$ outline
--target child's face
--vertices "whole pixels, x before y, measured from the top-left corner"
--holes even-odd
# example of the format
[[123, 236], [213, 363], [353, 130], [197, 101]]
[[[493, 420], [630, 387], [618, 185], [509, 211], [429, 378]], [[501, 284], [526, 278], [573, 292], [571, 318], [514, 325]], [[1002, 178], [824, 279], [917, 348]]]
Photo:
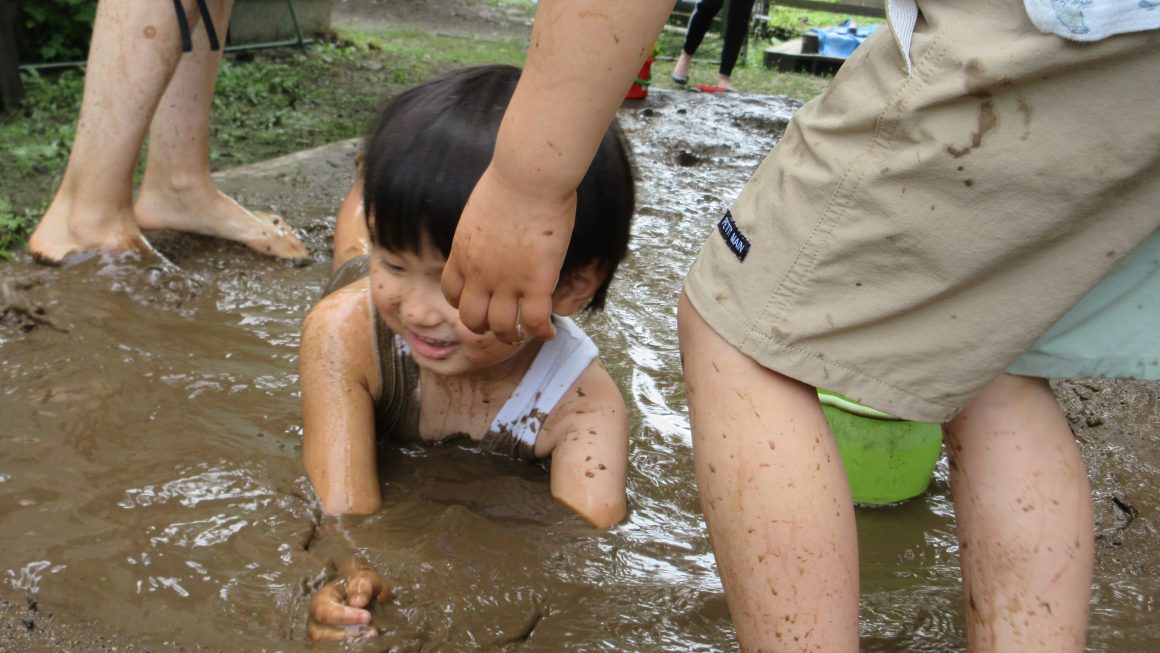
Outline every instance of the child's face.
[[425, 239], [420, 253], [391, 251], [372, 245], [370, 253], [370, 272], [371, 294], [374, 305], [388, 327], [406, 340], [416, 364], [444, 377], [486, 370], [507, 361], [525, 347], [526, 343], [510, 345], [504, 343], [490, 333], [479, 335], [472, 332], [459, 320], [458, 311], [447, 302], [441, 290], [441, 278], [446, 258]]

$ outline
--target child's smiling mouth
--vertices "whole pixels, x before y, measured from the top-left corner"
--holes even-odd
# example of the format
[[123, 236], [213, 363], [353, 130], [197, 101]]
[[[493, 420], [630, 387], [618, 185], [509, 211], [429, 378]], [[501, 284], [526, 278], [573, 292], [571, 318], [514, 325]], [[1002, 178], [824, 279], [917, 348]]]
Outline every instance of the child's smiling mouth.
[[425, 337], [419, 334], [414, 331], [410, 331], [410, 343], [413, 351], [421, 356], [432, 359], [440, 360], [445, 359], [451, 355], [455, 350], [457, 346], [457, 342], [448, 340], [443, 340]]

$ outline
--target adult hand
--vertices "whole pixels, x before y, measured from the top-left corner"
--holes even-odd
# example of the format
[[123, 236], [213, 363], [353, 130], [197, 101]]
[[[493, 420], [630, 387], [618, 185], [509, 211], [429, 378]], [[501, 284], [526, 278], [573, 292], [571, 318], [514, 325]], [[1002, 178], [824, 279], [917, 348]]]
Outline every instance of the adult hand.
[[450, 255], [443, 271], [442, 286], [446, 299], [459, 309], [462, 322], [476, 334], [491, 330], [503, 342], [516, 342], [528, 336], [550, 338], [555, 335], [551, 319], [552, 297], [568, 247], [575, 219], [576, 195], [574, 190], [562, 196], [544, 196], [506, 181], [490, 167], [484, 174], [470, 196], [458, 225]]
[[336, 640], [349, 638], [374, 636], [378, 633], [370, 624], [372, 617], [368, 607], [372, 599], [379, 603], [389, 600], [392, 595], [379, 575], [372, 570], [364, 569], [354, 573], [348, 578], [343, 578], [328, 583], [316, 593], [311, 602], [309, 613], [308, 636], [314, 640]]

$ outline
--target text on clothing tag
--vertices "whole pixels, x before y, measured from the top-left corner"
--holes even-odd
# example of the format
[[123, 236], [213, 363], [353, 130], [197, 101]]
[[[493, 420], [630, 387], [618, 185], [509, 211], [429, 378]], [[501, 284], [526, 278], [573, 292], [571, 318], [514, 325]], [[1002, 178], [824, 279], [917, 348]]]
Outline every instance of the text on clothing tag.
[[741, 234], [733, 220], [731, 212], [727, 210], [721, 219], [718, 223], [718, 229], [730, 250], [737, 256], [740, 261], [744, 261], [750, 248], [750, 242]]

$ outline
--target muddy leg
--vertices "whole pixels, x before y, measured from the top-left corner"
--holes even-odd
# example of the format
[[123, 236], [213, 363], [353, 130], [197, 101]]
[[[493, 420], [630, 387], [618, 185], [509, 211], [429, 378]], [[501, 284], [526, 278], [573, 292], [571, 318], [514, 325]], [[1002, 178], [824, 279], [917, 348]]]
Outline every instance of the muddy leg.
[[988, 385], [964, 410], [944, 427], [951, 464], [951, 482], [960, 542], [960, 553], [967, 613], [969, 651], [1080, 652], [1084, 647], [1094, 548], [1092, 510], [1088, 478], [1071, 430], [1045, 380], [1003, 375]]
[[[192, 35], [193, 51], [183, 57], [161, 100], [150, 127], [146, 170], [134, 209], [137, 225], [144, 229], [170, 229], [218, 237], [243, 243], [261, 253], [283, 257], [300, 257], [306, 254], [305, 248], [283, 220], [277, 216], [253, 213], [218, 191], [210, 175], [209, 160], [209, 117], [212, 105], [215, 82], [222, 52], [209, 50], [204, 24], [198, 21]], [[223, 38], [233, 4], [233, 0], [216, 0], [208, 3], [219, 35]]]
[[29, 250], [36, 258], [56, 262], [73, 252], [96, 249], [117, 251], [150, 249], [135, 222], [132, 207], [132, 175], [147, 128], [165, 88], [175, 70], [181, 53], [180, 36], [172, 3], [129, 0], [102, 0], [98, 6], [88, 61], [83, 98], [74, 143], [59, 190], [29, 240]]
[[858, 558], [854, 513], [848, 483], [814, 389], [758, 365], [719, 337], [682, 295], [679, 315], [680, 337], [693, 435], [695, 467], [704, 510], [732, 618], [743, 650], [852, 652], [858, 650]]

